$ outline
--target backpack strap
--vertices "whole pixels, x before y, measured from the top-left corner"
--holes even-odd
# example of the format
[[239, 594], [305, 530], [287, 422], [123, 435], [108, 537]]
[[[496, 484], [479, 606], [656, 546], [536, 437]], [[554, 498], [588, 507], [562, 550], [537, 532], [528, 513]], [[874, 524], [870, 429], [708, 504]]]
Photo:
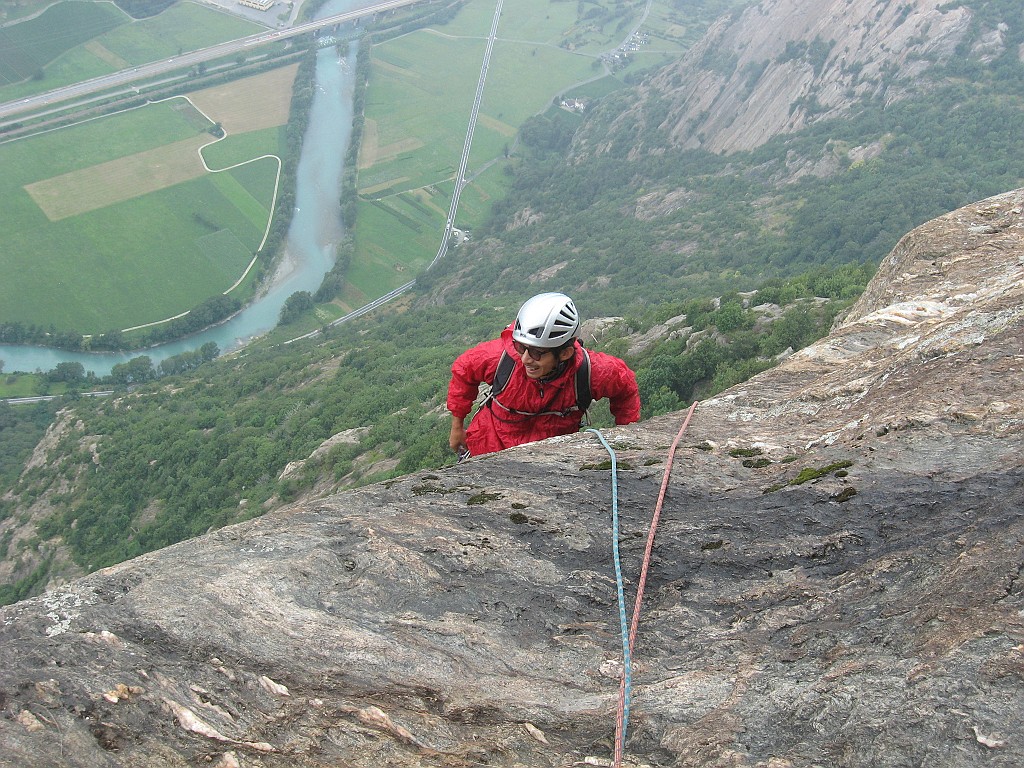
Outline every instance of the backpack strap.
[[591, 388], [591, 370], [590, 357], [588, 351], [581, 345], [582, 355], [579, 368], [577, 368], [575, 381], [576, 393], [576, 405], [581, 414], [583, 419], [587, 418], [586, 413], [593, 400]]
[[503, 349], [494, 378], [490, 385], [490, 389], [482, 402], [481, 407], [490, 407], [492, 400], [506, 388], [515, 364], [514, 359]]

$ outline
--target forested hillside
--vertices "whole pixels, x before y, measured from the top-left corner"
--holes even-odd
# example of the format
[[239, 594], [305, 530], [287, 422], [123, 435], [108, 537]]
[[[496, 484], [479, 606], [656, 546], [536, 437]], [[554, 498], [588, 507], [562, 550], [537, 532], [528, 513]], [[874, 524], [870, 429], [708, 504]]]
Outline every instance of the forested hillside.
[[[573, 132], [559, 123], [560, 116], [538, 116], [522, 137], [529, 156], [523, 162], [510, 195], [495, 207], [495, 218], [472, 255], [481, 262], [457, 278], [459, 289], [486, 293], [498, 286], [525, 282], [548, 270], [556, 272], [550, 284], [586, 286], [592, 302], [612, 311], [631, 304], [640, 285], [645, 301], [664, 301], [683, 292], [713, 292], [749, 288], [768, 277], [798, 273], [814, 266], [878, 262], [909, 229], [950, 209], [1019, 186], [1024, 175], [1020, 122], [1024, 85], [1019, 60], [1015, 68], [984, 74], [970, 85], [959, 78], [932, 92], [888, 106], [869, 101], [856, 116], [820, 123], [793, 135], [779, 136], [756, 150], [723, 156], [696, 150], [631, 155], [633, 136], [610, 133], [611, 152], [581, 160], [569, 156]], [[604, 132], [625, 96], [611, 95], [585, 125], [588, 132]], [[452, 280], [463, 267], [463, 259], [450, 261], [426, 278], [440, 290], [452, 290]]]
[[[409, 301], [302, 343], [244, 352], [109, 398], [66, 403], [31, 468], [17, 479], [8, 471], [0, 516], [11, 533], [0, 540], [0, 600], [11, 601], [41, 589], [52, 579], [90, 570], [268, 510], [305, 494], [327, 492], [453, 461], [448, 451], [444, 391], [451, 359], [466, 346], [499, 333], [525, 297], [547, 289], [571, 293], [586, 317], [622, 317], [587, 343], [623, 355], [638, 372], [646, 416], [671, 410], [742, 380], [827, 332], [833, 317], [862, 290], [877, 263], [909, 229], [939, 214], [1024, 183], [1024, 134], [1020, 131], [1024, 76], [1018, 47], [1023, 20], [999, 3], [970, 3], [980, 25], [1006, 24], [1004, 53], [995, 59], [970, 58], [934, 74], [927, 89], [893, 103], [867, 98], [851, 114], [770, 139], [756, 149], [723, 154], [674, 147], [659, 120], [636, 121], [634, 132], [619, 127], [635, 92], [607, 95], [584, 120], [555, 108], [528, 123], [515, 146], [512, 192], [496, 204], [489, 224], [424, 277]], [[603, 133], [609, 141], [601, 154], [580, 153], [580, 136]], [[645, 111], [668, 115], [673, 103], [648, 92]], [[639, 341], [662, 323], [648, 344]]]

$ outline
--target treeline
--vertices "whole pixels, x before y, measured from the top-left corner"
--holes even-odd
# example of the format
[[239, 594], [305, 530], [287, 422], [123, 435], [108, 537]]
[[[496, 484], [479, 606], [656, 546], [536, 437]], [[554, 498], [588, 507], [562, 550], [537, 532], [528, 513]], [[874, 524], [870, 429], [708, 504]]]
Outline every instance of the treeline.
[[68, 397], [74, 398], [86, 391], [108, 388], [126, 387], [156, 380], [166, 376], [185, 374], [218, 357], [221, 351], [215, 342], [208, 342], [197, 349], [166, 358], [156, 365], [148, 355], [139, 355], [124, 363], [115, 364], [108, 376], [98, 376], [92, 371], [87, 371], [82, 363], [74, 361], [60, 362], [54, 368], [40, 374], [34, 394], [42, 396], [50, 393], [53, 385], [61, 385], [58, 391]]
[[[288, 122], [285, 130], [286, 146], [282, 161], [278, 195], [272, 217], [272, 224], [260, 255], [272, 255], [278, 253], [285, 240], [294, 214], [297, 166], [303, 140], [308, 126], [311, 107], [315, 92], [316, 49], [312, 46], [301, 59], [294, 82]], [[257, 262], [257, 280], [269, 270], [271, 259], [261, 258]]]
[[346, 233], [335, 247], [335, 257], [331, 268], [324, 276], [316, 292], [312, 294], [303, 290], [289, 296], [281, 310], [279, 324], [286, 325], [298, 321], [318, 304], [327, 303], [341, 295], [354, 250], [351, 233], [355, 223], [357, 200], [358, 156], [365, 120], [363, 113], [365, 101], [365, 92], [369, 75], [371, 59], [369, 53], [370, 47], [364, 40], [357, 48], [351, 131], [348, 148], [345, 155], [339, 193], [339, 204], [343, 228]]
[[466, 3], [467, 0], [444, 0], [439, 3], [421, 3], [403, 10], [400, 14], [394, 15], [386, 13], [378, 15], [367, 27], [368, 36], [371, 43], [386, 37], [391, 38], [400, 36], [424, 27], [429, 24], [443, 25], [452, 20]]
[[117, 329], [93, 336], [86, 336], [77, 333], [57, 331], [52, 325], [47, 328], [41, 326], [16, 322], [0, 323], [0, 343], [46, 346], [71, 351], [119, 351], [136, 348], [141, 348], [188, 336], [225, 320], [238, 311], [242, 306], [240, 301], [233, 297], [219, 294], [205, 300], [183, 316], [143, 331], [133, 332], [130, 336]]
[[[661, 343], [634, 358], [645, 418], [683, 408], [694, 400], [709, 397], [774, 366], [779, 360], [827, 335], [837, 314], [849, 306], [863, 291], [875, 270], [874, 265], [847, 265], [833, 270], [817, 269], [789, 281], [773, 279], [761, 286], [752, 297], [733, 293], [714, 300], [694, 299], [660, 308], [661, 315], [668, 311], [685, 316], [690, 333]], [[618, 346], [610, 341], [606, 345], [613, 350]]]
[[365, 123], [364, 113], [366, 93], [372, 61], [370, 53], [370, 45], [364, 40], [359, 46], [356, 59], [355, 80], [353, 92], [353, 120], [348, 148], [344, 159], [340, 195], [340, 202], [343, 227], [350, 233], [355, 223], [357, 205], [358, 159]]

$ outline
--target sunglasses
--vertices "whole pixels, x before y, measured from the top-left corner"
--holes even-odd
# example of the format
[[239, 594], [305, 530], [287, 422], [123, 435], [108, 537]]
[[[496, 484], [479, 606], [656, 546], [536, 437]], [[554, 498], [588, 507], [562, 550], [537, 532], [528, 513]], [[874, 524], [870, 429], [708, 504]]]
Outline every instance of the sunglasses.
[[555, 350], [531, 347], [523, 344], [517, 341], [513, 341], [513, 345], [516, 351], [521, 357], [524, 352], [528, 353], [531, 359], [535, 361], [539, 361], [547, 354]]

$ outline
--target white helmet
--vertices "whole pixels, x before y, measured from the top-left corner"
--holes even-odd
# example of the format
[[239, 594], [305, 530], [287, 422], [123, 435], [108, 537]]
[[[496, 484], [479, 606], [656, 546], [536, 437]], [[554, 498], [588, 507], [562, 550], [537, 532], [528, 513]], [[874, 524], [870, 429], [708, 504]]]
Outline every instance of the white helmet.
[[562, 346], [576, 337], [579, 330], [579, 316], [572, 300], [566, 295], [559, 293], [544, 293], [535, 296], [526, 301], [519, 310], [512, 335], [513, 340], [531, 346], [543, 348], [554, 348]]

